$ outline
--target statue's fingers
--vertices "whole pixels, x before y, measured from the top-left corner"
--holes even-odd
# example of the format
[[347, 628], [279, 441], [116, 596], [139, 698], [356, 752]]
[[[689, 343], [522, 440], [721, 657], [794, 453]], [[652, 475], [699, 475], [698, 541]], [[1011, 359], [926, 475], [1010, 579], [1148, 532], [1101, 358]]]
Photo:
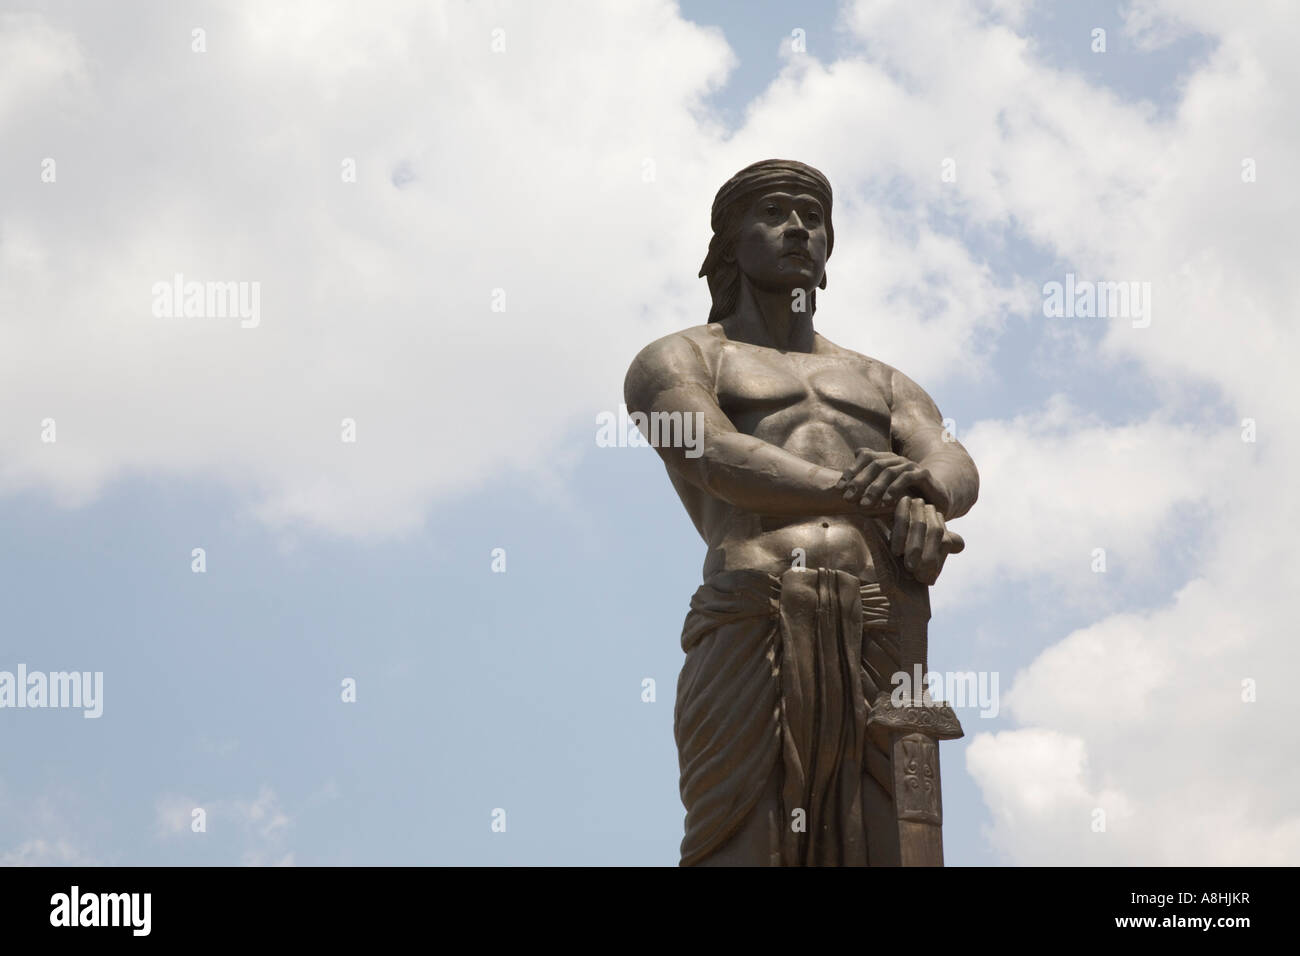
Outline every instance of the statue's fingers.
[[904, 562], [908, 570], [915, 570], [920, 562], [924, 541], [925, 528], [924, 513], [924, 504], [921, 498], [911, 498], [909, 506], [909, 525], [904, 556]]
[[923, 564], [912, 574], [919, 582], [927, 586], [933, 585], [936, 581], [942, 569], [943, 563], [943, 555], [937, 561], [930, 564]]
[[892, 455], [891, 451], [863, 447], [856, 450], [855, 455], [855, 464], [854, 471], [859, 470], [869, 462], [877, 458], [885, 456]]
[[866, 448], [859, 448], [855, 455], [854, 462], [842, 472], [841, 484], [849, 482], [873, 460], [882, 453]]
[[878, 494], [872, 492], [871, 488], [879, 482], [891, 466], [887, 459], [878, 459], [868, 463], [866, 467], [852, 480], [851, 484], [857, 488], [857, 496], [864, 500], [873, 501], [878, 501]]
[[865, 486], [862, 496], [864, 500], [881, 501], [884, 490], [894, 483], [907, 467], [902, 462], [883, 466], [877, 475], [869, 485]]
[[[942, 516], [938, 516], [937, 525], [941, 532], [938, 536], [938, 540], [934, 556], [928, 560], [923, 561], [914, 576], [922, 583], [928, 586], [933, 585], [937, 580], [944, 566], [948, 552], [946, 548], [950, 533], [943, 526]], [[927, 553], [929, 552], [930, 538], [927, 534]], [[934, 530], [932, 526], [927, 530]]]
[[961, 536], [950, 530], [945, 530], [943, 537], [943, 549], [946, 554], [954, 554], [959, 553], [964, 550], [965, 546], [964, 540]]
[[895, 509], [893, 530], [890, 539], [891, 549], [894, 555], [899, 556], [903, 555], [910, 515], [910, 499], [906, 497], [900, 499]]
[[937, 515], [933, 505], [927, 504], [924, 506], [925, 522], [925, 528], [921, 560], [921, 566], [934, 565], [942, 556], [942, 542], [945, 529], [941, 519]]
[[873, 480], [881, 465], [870, 462], [850, 477], [845, 486], [845, 493], [844, 497], [851, 500], [859, 497], [866, 486]]
[[853, 463], [844, 471], [846, 478], [851, 477], [863, 468], [870, 461], [872, 456], [869, 449], [858, 449], [855, 455]]
[[[917, 470], [906, 462], [899, 462], [890, 483], [883, 488], [879, 496], [882, 503], [887, 504], [891, 503], [896, 496], [901, 495], [918, 487], [917, 476]], [[925, 491], [924, 486], [919, 489]]]

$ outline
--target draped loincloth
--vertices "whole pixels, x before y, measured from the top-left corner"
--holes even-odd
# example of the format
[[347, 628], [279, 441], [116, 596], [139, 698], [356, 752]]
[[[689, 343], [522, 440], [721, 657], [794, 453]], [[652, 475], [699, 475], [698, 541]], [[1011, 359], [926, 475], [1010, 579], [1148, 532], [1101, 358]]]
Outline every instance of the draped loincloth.
[[[870, 704], [900, 670], [899, 591], [838, 570], [793, 568], [780, 575], [740, 570], [715, 573], [694, 594], [681, 636], [686, 658], [678, 682], [674, 724], [681, 772], [680, 791], [687, 812], [680, 865], [704, 862], [745, 826], [758, 829], [761, 848], [743, 857], [754, 865], [862, 865], [897, 862], [897, 825], [892, 810], [892, 778], [887, 737], [866, 730]], [[753, 819], [761, 804], [770, 805], [764, 820]]]

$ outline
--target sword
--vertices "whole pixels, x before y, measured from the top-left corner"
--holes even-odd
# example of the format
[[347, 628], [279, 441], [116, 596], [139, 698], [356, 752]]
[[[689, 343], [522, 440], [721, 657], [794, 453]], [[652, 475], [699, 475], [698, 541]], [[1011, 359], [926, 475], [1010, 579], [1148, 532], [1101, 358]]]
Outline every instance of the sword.
[[[896, 704], [890, 691], [882, 691], [872, 704], [867, 727], [877, 726], [889, 734], [894, 801], [898, 823], [900, 866], [943, 866], [942, 811], [938, 741], [963, 737], [961, 725], [950, 706], [932, 701], [925, 678], [927, 659], [927, 623], [930, 615], [928, 587], [915, 579], [899, 562], [897, 580], [903, 606], [899, 608], [901, 665], [905, 673], [911, 675], [911, 692]], [[945, 530], [942, 546], [947, 553], [958, 553], [965, 547], [962, 537]]]

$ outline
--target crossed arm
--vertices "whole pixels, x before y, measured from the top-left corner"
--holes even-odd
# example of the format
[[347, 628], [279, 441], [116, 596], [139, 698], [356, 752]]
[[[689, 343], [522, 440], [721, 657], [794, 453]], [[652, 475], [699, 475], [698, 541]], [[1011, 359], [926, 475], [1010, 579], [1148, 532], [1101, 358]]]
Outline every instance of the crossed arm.
[[697, 457], [687, 457], [685, 448], [657, 447], [657, 451], [675, 474], [708, 494], [744, 510], [775, 515], [859, 514], [860, 505], [844, 497], [839, 471], [808, 462], [775, 445], [738, 431], [717, 403], [710, 374], [698, 347], [684, 336], [677, 335], [656, 341], [642, 350], [631, 365], [624, 384], [625, 402], [630, 412], [699, 414], [702, 424], [702, 453]]
[[648, 345], [634, 360], [625, 380], [625, 402], [631, 412], [699, 414], [701, 423], [702, 454], [688, 458], [685, 448], [657, 447], [657, 451], [675, 474], [706, 493], [744, 510], [774, 515], [864, 514], [881, 517], [894, 515], [892, 546], [920, 581], [933, 584], [948, 553], [962, 549], [961, 539], [945, 531], [944, 519], [965, 514], [978, 494], [978, 476], [971, 458], [957, 442], [944, 440], [944, 427], [937, 407], [921, 388], [901, 373], [891, 372], [891, 452], [860, 449], [853, 466], [842, 472], [811, 463], [779, 447], [738, 431], [717, 403], [709, 371], [698, 346], [685, 336], [673, 335]]

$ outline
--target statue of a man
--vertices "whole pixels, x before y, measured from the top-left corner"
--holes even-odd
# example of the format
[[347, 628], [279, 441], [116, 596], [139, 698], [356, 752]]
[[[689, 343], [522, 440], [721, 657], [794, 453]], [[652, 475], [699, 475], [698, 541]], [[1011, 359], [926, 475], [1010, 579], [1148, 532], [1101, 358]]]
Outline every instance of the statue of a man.
[[816, 289], [826, 289], [825, 265], [833, 247], [831, 186], [819, 171], [796, 161], [766, 160], [743, 169], [719, 189], [712, 208], [713, 236], [702, 269], [714, 303], [707, 323], [666, 336], [641, 350], [625, 377], [625, 401], [631, 413], [693, 415], [703, 428], [699, 451], [658, 442], [670, 479], [708, 550], [681, 639], [686, 658], [678, 682], [675, 722], [686, 816], [681, 865], [884, 865], [942, 863], [936, 740], [961, 735], [956, 718], [917, 687], [900, 700], [895, 685], [924, 673], [928, 593], [949, 554], [962, 546], [944, 523], [967, 512], [976, 501], [979, 477], [967, 452], [947, 433], [936, 405], [912, 379], [878, 361], [835, 345], [813, 330]]

